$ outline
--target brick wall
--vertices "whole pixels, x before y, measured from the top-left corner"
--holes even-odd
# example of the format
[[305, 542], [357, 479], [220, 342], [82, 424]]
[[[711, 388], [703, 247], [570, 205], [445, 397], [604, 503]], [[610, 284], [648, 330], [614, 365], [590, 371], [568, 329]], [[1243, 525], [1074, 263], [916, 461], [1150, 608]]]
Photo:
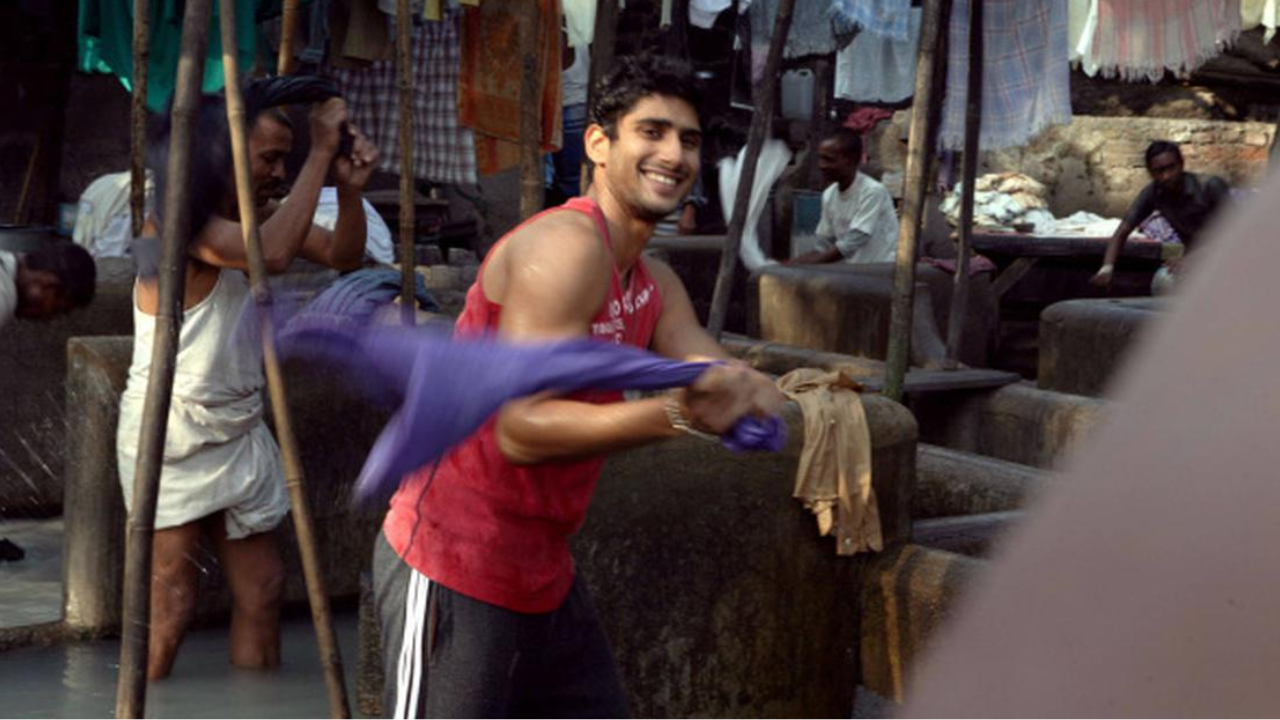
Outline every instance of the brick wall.
[[[1161, 138], [1181, 144], [1188, 171], [1221, 175], [1235, 187], [1256, 185], [1266, 176], [1268, 152], [1275, 139], [1275, 126], [1267, 123], [1158, 118], [1077, 116], [1071, 125], [1052, 127], [1027, 146], [983, 154], [980, 172], [1019, 171], [1049, 186], [1051, 210], [1060, 217], [1082, 209], [1111, 217], [1121, 216], [1149, 178], [1144, 165], [1144, 151], [1150, 142]], [[887, 170], [901, 170], [905, 160], [908, 112], [899, 112], [889, 124], [882, 125], [880, 136], [876, 141], [879, 163]]]

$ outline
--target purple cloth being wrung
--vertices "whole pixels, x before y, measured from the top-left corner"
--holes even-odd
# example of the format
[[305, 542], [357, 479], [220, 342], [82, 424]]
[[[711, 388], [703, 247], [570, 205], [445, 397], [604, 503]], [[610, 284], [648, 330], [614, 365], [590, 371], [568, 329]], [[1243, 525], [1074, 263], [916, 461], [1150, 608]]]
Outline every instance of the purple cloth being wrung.
[[[653, 390], [691, 385], [712, 363], [672, 361], [637, 348], [582, 338], [535, 344], [506, 343], [487, 336], [471, 339], [454, 337], [444, 329], [381, 327], [361, 329], [316, 320], [281, 334], [281, 353], [323, 359], [345, 366], [351, 373], [374, 378], [374, 384], [389, 389], [403, 401], [377, 440], [363, 468], [354, 493], [360, 501], [394, 491], [404, 476], [436, 460], [473, 433], [507, 401], [545, 391], [564, 393], [579, 390]], [[746, 416], [721, 441], [731, 450], [780, 450], [785, 444], [785, 427], [778, 417], [760, 418]]]

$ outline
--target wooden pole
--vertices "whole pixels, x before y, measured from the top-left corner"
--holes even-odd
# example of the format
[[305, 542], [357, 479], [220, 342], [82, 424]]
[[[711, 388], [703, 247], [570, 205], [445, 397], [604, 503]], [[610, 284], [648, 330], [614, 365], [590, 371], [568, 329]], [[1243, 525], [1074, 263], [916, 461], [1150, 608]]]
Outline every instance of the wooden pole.
[[982, 105], [984, 54], [983, 29], [983, 1], [969, 0], [969, 37], [968, 44], [969, 58], [962, 180], [961, 212], [958, 257], [948, 323], [945, 369], [953, 370], [957, 368], [969, 293], [969, 263], [972, 241], [975, 186], [980, 146], [980, 132]]
[[941, 102], [941, 95], [934, 92], [934, 76], [937, 65], [937, 54], [943, 21], [943, 0], [924, 0], [921, 34], [919, 44], [915, 90], [908, 145], [908, 157], [904, 180], [904, 191], [894, 278], [890, 330], [886, 363], [885, 395], [900, 402], [909, 356], [913, 309], [917, 244], [921, 223], [931, 149], [929, 145], [929, 119], [935, 103]]
[[13, 225], [19, 225], [24, 222], [26, 214], [26, 208], [30, 193], [30, 189], [41, 152], [43, 132], [36, 137], [24, 176], [14, 213], [13, 220]]
[[281, 76], [286, 76], [292, 73], [294, 60], [293, 46], [298, 22], [298, 14], [299, 0], [283, 0], [281, 34], [281, 41], [278, 54], [277, 73]]
[[159, 274], [159, 297], [146, 398], [143, 411], [133, 493], [133, 510], [127, 526], [122, 644], [115, 717], [120, 718], [144, 717], [150, 622], [150, 593], [154, 523], [174, 374], [184, 308], [186, 253], [187, 240], [191, 234], [187, 174], [204, 70], [211, 0], [187, 0], [171, 118], [172, 132], [170, 140]]
[[146, 182], [145, 159], [145, 133], [147, 112], [146, 105], [148, 81], [149, 45], [149, 0], [134, 0], [133, 69], [133, 87], [131, 129], [131, 194], [130, 199], [132, 235], [136, 237], [141, 236], [145, 220], [145, 188]]
[[237, 201], [245, 246], [252, 294], [256, 302], [263, 344], [265, 369], [298, 543], [328, 697], [331, 718], [350, 718], [350, 712], [345, 686], [342, 662], [330, 611], [305, 484], [298, 446], [293, 431], [283, 376], [275, 350], [274, 323], [271, 310], [272, 299], [260, 237], [252, 184], [245, 112], [238, 70], [238, 48], [236, 40], [236, 0], [220, 0], [220, 24], [226, 101], [233, 156]]
[[[519, 17], [519, 35], [518, 46], [521, 62], [520, 115], [520, 212], [521, 218], [527, 218], [542, 210], [543, 197], [542, 114], [540, 59], [543, 40], [540, 36], [540, 7], [542, 3], [535, 0], [526, 0], [521, 4], [524, 10]], [[547, 58], [547, 62], [559, 62], [558, 55], [554, 58]]]
[[411, 50], [412, 21], [408, 0], [397, 0], [396, 31], [396, 56], [399, 121], [398, 134], [400, 167], [399, 182], [399, 249], [401, 272], [401, 306], [402, 320], [405, 325], [414, 325], [416, 320], [415, 306], [416, 266], [415, 233], [414, 174], [413, 155], [415, 128], [412, 109]]
[[773, 114], [778, 80], [777, 76], [791, 23], [795, 0], [783, 0], [779, 2], [762, 81], [757, 86], [757, 102], [749, 132], [748, 142], [740, 172], [734, 204], [734, 209], [723, 247], [708, 322], [708, 331], [718, 342], [722, 333], [729, 304], [742, 236], [745, 228], [749, 202], [760, 152]]
[[[591, 61], [589, 72], [588, 103], [588, 113], [594, 107], [598, 94], [598, 86], [613, 63], [616, 45], [618, 10], [618, 0], [597, 0], [596, 11], [590, 55]], [[581, 172], [580, 191], [585, 196], [591, 182], [591, 165], [584, 155]]]

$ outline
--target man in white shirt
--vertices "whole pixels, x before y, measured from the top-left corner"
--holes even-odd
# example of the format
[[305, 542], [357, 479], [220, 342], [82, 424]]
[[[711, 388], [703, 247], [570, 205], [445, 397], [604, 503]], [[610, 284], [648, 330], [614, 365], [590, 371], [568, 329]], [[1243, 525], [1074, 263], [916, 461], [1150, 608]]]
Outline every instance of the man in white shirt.
[[857, 133], [847, 128], [840, 128], [819, 145], [819, 166], [825, 180], [830, 184], [823, 193], [821, 218], [817, 230], [818, 248], [790, 260], [787, 264], [815, 264], [842, 261], [853, 264], [893, 262], [896, 254], [898, 222], [891, 195], [882, 184], [858, 171], [862, 154], [862, 140]]
[[0, 251], [0, 329], [16, 318], [41, 321], [50, 320], [59, 315], [89, 304], [95, 294], [96, 268], [88, 252], [75, 244], [58, 242], [30, 253], [22, 254]]

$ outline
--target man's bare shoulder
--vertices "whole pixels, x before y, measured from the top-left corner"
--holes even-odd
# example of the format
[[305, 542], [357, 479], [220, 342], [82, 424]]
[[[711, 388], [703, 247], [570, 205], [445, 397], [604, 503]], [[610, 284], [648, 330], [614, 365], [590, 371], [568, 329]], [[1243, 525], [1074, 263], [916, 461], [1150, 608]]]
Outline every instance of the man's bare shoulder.
[[527, 223], [515, 231], [504, 241], [507, 264], [512, 268], [525, 263], [535, 262], [542, 267], [555, 267], [566, 271], [596, 269], [610, 262], [610, 256], [592, 219], [581, 213], [570, 211], [562, 211], [547, 214]]
[[494, 252], [485, 270], [483, 280], [486, 294], [496, 303], [505, 304], [513, 292], [516, 297], [527, 297], [533, 292], [540, 301], [547, 301], [546, 292], [567, 298], [572, 302], [596, 303], [608, 289], [612, 259], [591, 219], [579, 213], [566, 211], [547, 214], [513, 231]]

